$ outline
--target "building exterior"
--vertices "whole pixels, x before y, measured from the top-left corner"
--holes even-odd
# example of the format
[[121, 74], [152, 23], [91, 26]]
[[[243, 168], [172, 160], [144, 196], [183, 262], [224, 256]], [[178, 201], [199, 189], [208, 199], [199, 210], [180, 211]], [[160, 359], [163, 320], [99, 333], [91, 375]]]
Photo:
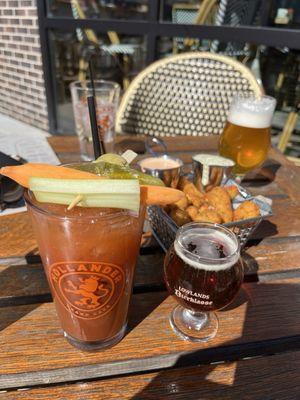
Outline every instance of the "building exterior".
[[[218, 0], [209, 2], [201, 0], [0, 0], [0, 112], [55, 134], [74, 134], [75, 130], [69, 85], [80, 77], [89, 78], [88, 61], [93, 56], [95, 78], [116, 81], [125, 89], [130, 81], [149, 63], [172, 54], [189, 51], [210, 51], [232, 56], [245, 63], [262, 82], [267, 93], [277, 98], [277, 109], [286, 115], [299, 105], [300, 87], [299, 73], [300, 65], [300, 6], [296, 0]], [[124, 48], [130, 53], [122, 53]], [[205, 8], [210, 3], [210, 9]]]
[[37, 127], [48, 131], [48, 117], [42, 61], [39, 34], [36, 0], [0, 0], [0, 112]]

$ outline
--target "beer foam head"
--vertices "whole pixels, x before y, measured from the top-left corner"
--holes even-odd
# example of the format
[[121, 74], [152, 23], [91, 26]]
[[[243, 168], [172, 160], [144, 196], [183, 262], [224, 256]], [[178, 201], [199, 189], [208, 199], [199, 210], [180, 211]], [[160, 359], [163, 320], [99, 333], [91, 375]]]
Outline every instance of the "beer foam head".
[[[196, 224], [191, 223], [180, 229], [174, 243], [174, 248], [177, 255], [187, 264], [195, 268], [213, 271], [225, 270], [235, 264], [239, 258], [239, 245], [235, 236], [230, 232], [215, 229], [213, 225], [210, 227], [197, 227]], [[220, 248], [224, 249], [225, 256], [220, 259]], [[190, 224], [191, 229], [188, 228]]]
[[256, 98], [252, 96], [245, 97], [237, 95], [235, 96], [231, 105], [228, 117], [228, 121], [233, 124], [245, 127], [260, 129], [270, 127], [272, 118], [275, 108], [276, 102], [274, 98], [266, 96], [262, 96], [261, 98]]

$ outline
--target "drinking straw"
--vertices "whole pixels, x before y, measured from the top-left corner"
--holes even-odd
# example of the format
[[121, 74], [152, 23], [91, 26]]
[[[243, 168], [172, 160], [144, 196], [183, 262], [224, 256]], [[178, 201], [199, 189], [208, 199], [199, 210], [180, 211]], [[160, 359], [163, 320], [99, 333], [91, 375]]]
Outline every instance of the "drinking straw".
[[96, 94], [95, 89], [94, 78], [92, 62], [92, 56], [89, 61], [89, 72], [91, 84], [92, 89], [92, 93], [94, 97], [95, 101], [95, 106], [96, 104]]
[[96, 113], [95, 102], [94, 96], [90, 95], [91, 96], [87, 96], [87, 98], [89, 113], [91, 128], [92, 133], [93, 145], [95, 160], [103, 154], [103, 151], [101, 143], [99, 139], [99, 137], [97, 121]]
[[[89, 72], [91, 84], [92, 92], [92, 94], [94, 98], [94, 102], [95, 110], [97, 110], [97, 101], [95, 88], [94, 77], [93, 67], [92, 60], [92, 55], [89, 60]], [[100, 147], [102, 151], [102, 155], [106, 153], [104, 144], [102, 139], [101, 132], [101, 126], [96, 119], [97, 124], [98, 128], [98, 133], [100, 140]]]

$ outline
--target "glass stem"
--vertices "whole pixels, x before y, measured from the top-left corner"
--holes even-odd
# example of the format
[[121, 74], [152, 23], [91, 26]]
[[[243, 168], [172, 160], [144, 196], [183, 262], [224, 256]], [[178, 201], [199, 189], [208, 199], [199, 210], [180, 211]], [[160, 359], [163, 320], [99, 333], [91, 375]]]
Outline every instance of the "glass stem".
[[184, 312], [184, 318], [188, 324], [188, 325], [192, 325], [194, 328], [195, 329], [199, 330], [203, 328], [209, 321], [209, 313], [192, 311], [187, 309], [185, 309]]

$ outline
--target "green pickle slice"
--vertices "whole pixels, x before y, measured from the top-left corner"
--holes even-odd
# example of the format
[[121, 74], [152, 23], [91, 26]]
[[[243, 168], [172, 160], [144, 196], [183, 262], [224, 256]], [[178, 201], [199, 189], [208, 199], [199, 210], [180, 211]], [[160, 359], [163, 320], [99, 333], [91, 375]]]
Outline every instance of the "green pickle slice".
[[126, 159], [121, 156], [117, 154], [109, 153], [102, 155], [94, 161], [92, 163], [106, 162], [117, 165], [124, 166], [128, 165]]
[[159, 178], [153, 177], [131, 168], [127, 165], [120, 165], [113, 163], [105, 161], [98, 161], [96, 162], [72, 165], [69, 167], [72, 168], [77, 169], [88, 172], [111, 179], [138, 179], [139, 183], [143, 185], [165, 186], [163, 182]]

